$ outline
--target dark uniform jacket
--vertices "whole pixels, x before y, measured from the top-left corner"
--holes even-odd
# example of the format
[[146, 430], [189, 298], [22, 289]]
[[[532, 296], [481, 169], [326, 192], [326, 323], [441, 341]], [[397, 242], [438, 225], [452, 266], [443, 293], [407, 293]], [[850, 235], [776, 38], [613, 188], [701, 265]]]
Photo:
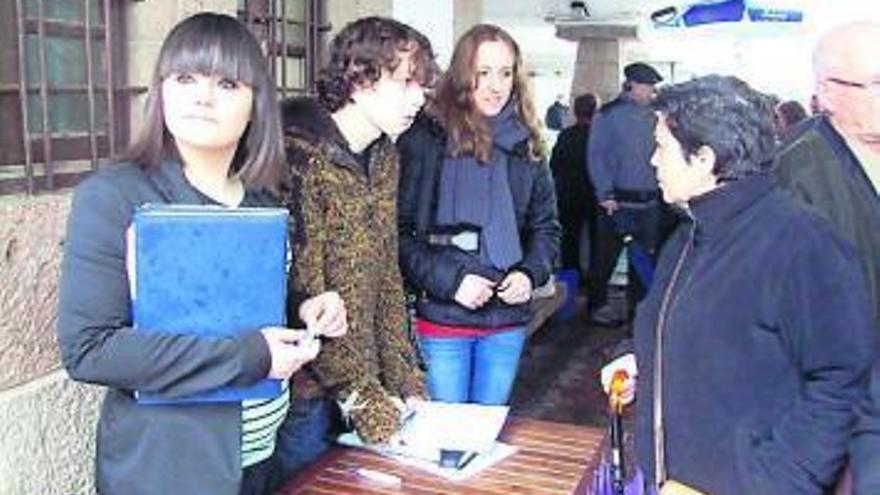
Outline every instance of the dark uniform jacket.
[[[454, 246], [429, 245], [428, 235], [435, 232], [438, 192], [446, 145], [445, 131], [436, 122], [424, 116], [398, 140], [402, 166], [398, 201], [401, 268], [409, 287], [418, 295], [418, 315], [436, 323], [487, 328], [519, 325], [531, 320], [530, 304], [508, 305], [494, 298], [478, 311], [468, 310], [454, 301], [454, 296], [464, 276], [473, 273], [499, 282], [505, 275], [495, 268], [484, 264], [476, 253], [465, 252]], [[513, 199], [516, 221], [522, 245], [523, 259], [509, 269], [524, 272], [531, 280], [533, 287], [538, 287], [549, 279], [553, 262], [558, 253], [560, 232], [552, 177], [548, 165], [528, 159], [524, 141], [514, 150], [504, 150], [508, 157], [509, 184]]]
[[599, 202], [609, 199], [628, 200], [621, 196], [621, 191], [632, 193], [657, 193], [658, 186], [655, 173], [650, 161], [654, 148], [654, 127], [656, 118], [650, 105], [639, 105], [627, 94], [624, 94], [604, 105], [593, 120], [587, 148], [589, 173], [594, 185], [596, 197]]
[[[203, 204], [206, 200], [187, 184], [179, 164], [165, 161], [160, 168], [147, 170], [129, 162], [101, 169], [75, 189], [69, 220], [62, 269], [57, 329], [62, 360], [72, 379], [108, 386], [101, 411], [97, 437], [97, 490], [104, 495], [171, 494], [238, 494], [241, 477], [241, 405], [233, 403], [162, 406], [138, 406], [132, 394], [136, 390], [174, 396], [186, 395], [228, 385], [250, 385], [267, 376], [272, 362], [267, 345], [259, 330], [246, 333], [237, 338], [211, 338], [137, 331], [133, 329], [126, 263], [126, 233], [135, 207], [147, 203]], [[243, 206], [277, 206], [277, 201], [269, 195], [247, 192]]]
[[319, 355], [304, 371], [294, 376], [293, 395], [299, 397], [329, 394], [335, 398], [345, 398], [355, 390], [366, 407], [354, 411], [352, 418], [359, 434], [367, 442], [386, 441], [398, 428], [399, 412], [389, 398], [425, 395], [424, 379], [408, 331], [403, 285], [397, 261], [397, 214], [398, 156], [392, 142], [384, 136], [371, 146], [368, 162], [361, 165], [351, 152], [330, 116], [316, 101], [294, 98], [283, 105], [286, 144], [292, 187], [284, 199], [294, 218], [294, 288], [309, 295], [336, 290], [345, 302], [348, 320], [348, 332], [340, 338], [326, 340]]
[[[788, 140], [782, 147], [777, 158], [777, 172], [784, 187], [800, 200], [810, 205], [830, 220], [840, 235], [854, 244], [864, 271], [869, 281], [868, 289], [876, 316], [875, 324], [880, 336], [880, 199], [862, 167], [845, 142], [825, 117], [810, 120], [798, 128], [800, 132]], [[871, 387], [872, 392], [860, 407], [860, 419], [853, 438], [852, 459], [856, 493], [880, 493], [880, 357], [875, 364]]]
[[653, 419], [656, 359], [660, 354], [667, 476], [714, 495], [817, 495], [834, 482], [844, 462], [848, 437], [855, 417], [853, 405], [863, 393], [873, 352], [874, 327], [862, 273], [850, 245], [836, 236], [827, 221], [785, 196], [768, 175], [756, 175], [725, 185], [690, 202], [690, 220], [681, 224], [662, 250], [651, 292], [639, 308], [634, 327], [639, 375], [636, 440], [638, 462], [651, 480], [655, 468]]

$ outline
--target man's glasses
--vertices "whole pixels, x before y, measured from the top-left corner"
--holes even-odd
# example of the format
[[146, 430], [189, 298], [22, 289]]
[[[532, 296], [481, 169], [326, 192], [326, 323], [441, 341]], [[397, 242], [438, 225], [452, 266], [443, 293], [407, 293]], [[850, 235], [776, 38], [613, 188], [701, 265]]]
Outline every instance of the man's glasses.
[[867, 91], [874, 97], [880, 98], [880, 81], [871, 81], [866, 83], [854, 81], [833, 77], [829, 77], [825, 80], [846, 87], [862, 89]]

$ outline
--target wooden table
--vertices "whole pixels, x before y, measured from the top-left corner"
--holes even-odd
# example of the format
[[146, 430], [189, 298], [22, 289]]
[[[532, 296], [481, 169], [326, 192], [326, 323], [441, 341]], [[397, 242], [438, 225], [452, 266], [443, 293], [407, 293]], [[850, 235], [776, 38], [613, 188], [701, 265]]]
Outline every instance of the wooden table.
[[[540, 495], [573, 494], [588, 484], [599, 455], [600, 446], [604, 433], [602, 429], [520, 418], [509, 418], [501, 436], [502, 440], [520, 448], [516, 453], [468, 480], [460, 482], [451, 482], [444, 479], [363, 450], [338, 447], [334, 448], [281, 490], [278, 495], [322, 494], [347, 495], [383, 495], [400, 493], [422, 495], [448, 494], [493, 495], [521, 494]], [[351, 472], [358, 467], [366, 467], [398, 475], [404, 482], [399, 486], [384, 485], [356, 476]]]

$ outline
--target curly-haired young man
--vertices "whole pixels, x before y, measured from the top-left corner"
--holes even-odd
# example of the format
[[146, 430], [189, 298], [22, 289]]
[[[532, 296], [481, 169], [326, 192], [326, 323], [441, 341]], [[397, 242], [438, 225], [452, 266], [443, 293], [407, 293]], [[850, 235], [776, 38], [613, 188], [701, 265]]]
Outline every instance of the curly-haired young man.
[[428, 39], [411, 27], [388, 18], [368, 17], [347, 25], [330, 43], [329, 61], [318, 84], [318, 99], [296, 98], [285, 101], [282, 108], [289, 174], [284, 200], [292, 212], [295, 292], [317, 294], [332, 286], [346, 301], [350, 328], [346, 338], [324, 343], [322, 358], [293, 378], [291, 414], [279, 434], [278, 453], [283, 476], [290, 476], [325, 449], [334, 400], [352, 405], [346, 415], [363, 440], [370, 443], [387, 441], [399, 428], [400, 406], [409, 399], [425, 397], [424, 381], [407, 330], [403, 287], [397, 261], [396, 201], [399, 164], [393, 140], [408, 128], [425, 102], [425, 90], [434, 80], [437, 69]]

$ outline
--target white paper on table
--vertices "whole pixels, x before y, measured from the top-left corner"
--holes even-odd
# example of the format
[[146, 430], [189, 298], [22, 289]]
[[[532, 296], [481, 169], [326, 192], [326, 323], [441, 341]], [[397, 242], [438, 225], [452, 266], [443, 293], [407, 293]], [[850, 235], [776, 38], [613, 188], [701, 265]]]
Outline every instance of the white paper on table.
[[[515, 451], [516, 447], [496, 441], [505, 422], [509, 407], [474, 404], [430, 402], [420, 403], [417, 410], [405, 422], [392, 444], [364, 444], [358, 435], [353, 432], [340, 435], [336, 442], [347, 446], [364, 448], [395, 459], [405, 464], [416, 466], [451, 480], [465, 479], [506, 457]], [[460, 468], [442, 468], [439, 464], [441, 450], [455, 450], [477, 454], [467, 465]]]
[[418, 449], [429, 448], [455, 450], [470, 452], [484, 452], [492, 448], [503, 427], [509, 410], [509, 406], [495, 406], [475, 404], [432, 402], [422, 403], [411, 419], [407, 420], [398, 435], [404, 445]]

